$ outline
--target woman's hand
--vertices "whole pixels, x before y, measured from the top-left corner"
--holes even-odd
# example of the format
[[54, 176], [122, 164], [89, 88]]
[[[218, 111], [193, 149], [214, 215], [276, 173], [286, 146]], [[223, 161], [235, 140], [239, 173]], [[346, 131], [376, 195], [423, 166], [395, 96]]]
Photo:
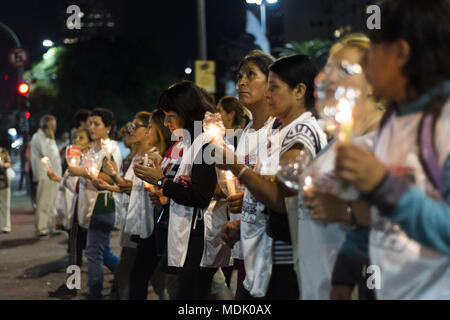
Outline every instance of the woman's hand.
[[97, 188], [99, 190], [107, 190], [109, 191], [111, 187], [111, 185], [110, 185], [106, 182], [100, 178], [96, 178], [98, 179], [92, 179], [92, 182], [95, 188]]
[[122, 179], [122, 180], [118, 185], [119, 188], [121, 193], [125, 193], [129, 195], [131, 194], [133, 183], [132, 181], [124, 179]]
[[303, 197], [305, 205], [309, 210], [313, 220], [321, 221], [326, 223], [343, 222], [348, 222], [347, 203], [343, 200], [333, 195], [328, 193], [324, 193], [312, 187], [303, 192]]
[[149, 196], [151, 200], [154, 205], [167, 205], [169, 202], [169, 198], [164, 196], [163, 193], [162, 189], [160, 189], [153, 192], [154, 191], [149, 191]]
[[75, 167], [68, 167], [68, 171], [70, 176], [77, 176], [86, 177], [88, 176], [87, 172], [85, 168]]
[[55, 172], [51, 171], [49, 171], [47, 172], [47, 176], [48, 176], [50, 180], [57, 182], [61, 182], [61, 178], [57, 176]]
[[363, 193], [370, 193], [381, 181], [387, 172], [386, 168], [384, 166], [375, 156], [372, 152], [355, 145], [340, 144], [337, 148], [337, 152], [335, 169], [335, 173], [338, 178], [354, 185], [357, 189]]
[[244, 192], [240, 192], [229, 196], [230, 197], [227, 197], [228, 206], [230, 210], [231, 213], [241, 213], [242, 209], [243, 198], [244, 196]]
[[138, 164], [137, 163], [134, 167], [134, 171], [136, 176], [142, 180], [143, 180], [151, 184], [156, 185], [159, 179], [163, 178], [164, 176], [162, 169], [160, 167], [154, 168], [153, 168]]
[[149, 159], [152, 160], [156, 167], [159, 167], [161, 162], [162, 162], [162, 158], [163, 159], [157, 152], [152, 152], [154, 153], [149, 153], [148, 156]]
[[103, 163], [103, 167], [102, 171], [108, 175], [112, 177], [116, 176], [118, 172], [118, 168], [116, 163], [113, 160], [105, 158], [104, 162]]
[[228, 222], [222, 230], [221, 236], [221, 240], [222, 244], [228, 246], [232, 249], [236, 242], [240, 240], [240, 220], [234, 220], [236, 221], [232, 221]]

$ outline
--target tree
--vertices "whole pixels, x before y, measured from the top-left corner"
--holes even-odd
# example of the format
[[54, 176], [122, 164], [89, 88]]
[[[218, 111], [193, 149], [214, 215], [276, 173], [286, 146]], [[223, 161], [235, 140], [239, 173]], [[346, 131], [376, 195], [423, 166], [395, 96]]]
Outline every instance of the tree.
[[321, 68], [325, 65], [327, 60], [329, 51], [333, 42], [326, 40], [315, 39], [309, 41], [299, 42], [293, 41], [286, 43], [284, 47], [274, 48], [272, 52], [277, 53], [281, 56], [284, 56], [296, 54], [300, 54], [307, 55], [316, 62], [317, 66]]
[[94, 38], [74, 44], [51, 48], [44, 56], [43, 60], [33, 65], [32, 69], [25, 74], [25, 79], [31, 83], [31, 91], [30, 96], [32, 120], [32, 131], [37, 128], [38, 121], [41, 115], [49, 112], [58, 118], [58, 132], [69, 131], [72, 125], [72, 116], [80, 108], [92, 109], [98, 107], [104, 107], [113, 111], [119, 124], [130, 121], [134, 114], [142, 110], [150, 111], [155, 108], [159, 95], [166, 87], [172, 83], [175, 79], [157, 49], [153, 47], [151, 39], [142, 39], [134, 41], [122, 39], [111, 40], [100, 38]]

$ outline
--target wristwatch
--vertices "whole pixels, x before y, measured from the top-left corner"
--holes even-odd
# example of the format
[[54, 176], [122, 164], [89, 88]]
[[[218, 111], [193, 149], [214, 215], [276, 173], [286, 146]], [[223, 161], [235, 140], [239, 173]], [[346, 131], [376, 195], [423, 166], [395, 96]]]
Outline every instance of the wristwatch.
[[161, 188], [162, 188], [164, 184], [166, 179], [168, 178], [165, 177], [160, 178], [157, 182], [157, 186]]

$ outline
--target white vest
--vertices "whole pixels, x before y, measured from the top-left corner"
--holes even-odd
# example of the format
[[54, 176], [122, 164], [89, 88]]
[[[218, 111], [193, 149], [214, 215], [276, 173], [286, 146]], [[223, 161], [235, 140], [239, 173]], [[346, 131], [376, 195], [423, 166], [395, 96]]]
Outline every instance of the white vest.
[[135, 176], [133, 168], [133, 164], [141, 157], [137, 155], [133, 159], [131, 166], [130, 164], [131, 173], [127, 179], [132, 180], [133, 182], [132, 190], [129, 199], [129, 205], [128, 205], [124, 232], [139, 236], [143, 239], [150, 237], [154, 229], [154, 223], [153, 219], [154, 213], [154, 207], [150, 200], [148, 191], [144, 189], [145, 185], [143, 181]]
[[[241, 225], [241, 244], [243, 252], [246, 273], [246, 277], [244, 281], [244, 288], [254, 297], [265, 297], [270, 280], [272, 269], [272, 249], [273, 239], [268, 235], [266, 231], [269, 215], [263, 213], [265, 206], [257, 201], [247, 189], [244, 195], [244, 202], [242, 210]], [[274, 176], [277, 172], [281, 153], [286, 151], [283, 146], [289, 145], [289, 131], [297, 125], [303, 123], [314, 124], [316, 129], [320, 130], [315, 120], [310, 112], [305, 112], [295, 120], [281, 130], [269, 131], [266, 144], [259, 154], [258, 163], [255, 171], [263, 176]], [[315, 157], [315, 150], [308, 141], [304, 145]], [[322, 140], [327, 141], [323, 133]]]
[[[81, 227], [88, 229], [95, 204], [99, 193], [109, 193], [106, 191], [98, 191], [94, 186], [90, 180], [80, 177], [78, 205], [78, 219]], [[121, 168], [122, 159], [119, 147], [117, 141], [113, 141], [112, 156], [116, 163], [118, 168]], [[100, 170], [102, 166], [103, 160], [106, 156], [105, 152], [102, 147], [98, 152], [97, 163], [97, 169]], [[93, 151], [94, 146], [90, 149]], [[117, 223], [114, 225], [117, 226]]]
[[[338, 253], [345, 239], [346, 231], [337, 223], [326, 224], [322, 222], [312, 220], [309, 210], [304, 206], [302, 189], [300, 189], [298, 199], [298, 205], [294, 214], [297, 221], [295, 224], [297, 226], [295, 242], [296, 254], [294, 258], [297, 272], [302, 300], [328, 300], [330, 296], [331, 286], [331, 276]], [[353, 187], [349, 187], [347, 190], [343, 191], [340, 181], [334, 178], [334, 174], [336, 150], [335, 152], [336, 143], [334, 143], [307, 168], [300, 177], [300, 181], [304, 181], [305, 177], [309, 176], [314, 177], [313, 182], [317, 188], [324, 192], [330, 193], [347, 200], [356, 200], [360, 194]], [[353, 143], [365, 146], [369, 149], [373, 149], [373, 142], [376, 133], [373, 132], [367, 135], [356, 138]]]
[[[379, 266], [381, 270], [381, 289], [376, 290], [377, 299], [450, 299], [450, 257], [428, 248], [407, 236], [398, 224], [393, 223], [389, 218], [380, 216], [377, 210], [373, 207], [371, 219], [371, 229], [369, 241], [370, 264]], [[421, 114], [416, 113], [411, 115], [397, 116], [393, 115], [383, 129], [375, 146], [375, 154], [392, 171], [403, 169], [409, 170], [409, 178], [414, 179], [414, 184], [420, 188], [429, 195], [434, 188], [427, 178], [418, 157], [417, 132]], [[436, 125], [436, 142], [441, 168], [450, 151], [450, 145], [448, 141], [450, 134], [450, 103], [447, 103]]]
[[[252, 122], [250, 122], [244, 130], [237, 146], [236, 151], [237, 158], [247, 166], [253, 168], [256, 164], [259, 151], [257, 151], [265, 145], [266, 139], [268, 132], [272, 127], [275, 119], [270, 117], [260, 129], [256, 131], [251, 129]], [[241, 246], [241, 240], [235, 243], [232, 249], [232, 254], [233, 258], [242, 260], [244, 259]], [[230, 213], [230, 221], [241, 220], [241, 213]]]

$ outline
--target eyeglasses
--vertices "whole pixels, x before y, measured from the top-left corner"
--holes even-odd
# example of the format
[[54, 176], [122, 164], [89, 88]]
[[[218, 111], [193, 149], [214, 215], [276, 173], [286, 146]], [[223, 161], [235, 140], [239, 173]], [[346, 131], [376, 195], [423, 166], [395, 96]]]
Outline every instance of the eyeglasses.
[[362, 73], [362, 66], [356, 63], [350, 63], [346, 60], [342, 61], [338, 64], [331, 62], [327, 63], [323, 70], [327, 75], [331, 74], [334, 69], [337, 68], [339, 76], [342, 78]]
[[137, 124], [134, 123], [130, 124], [127, 128], [128, 131], [130, 132], [131, 129], [136, 130], [141, 127], [146, 127], [148, 126], [141, 124]]

